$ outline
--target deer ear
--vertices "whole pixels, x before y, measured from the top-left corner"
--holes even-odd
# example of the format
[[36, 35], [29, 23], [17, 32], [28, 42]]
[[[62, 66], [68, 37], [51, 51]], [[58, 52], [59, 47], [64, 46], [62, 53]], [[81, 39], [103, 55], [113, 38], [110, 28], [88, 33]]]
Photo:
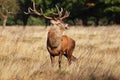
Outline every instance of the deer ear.
[[65, 29], [69, 29], [68, 24], [65, 24]]
[[65, 27], [68, 27], [68, 24], [65, 24]]

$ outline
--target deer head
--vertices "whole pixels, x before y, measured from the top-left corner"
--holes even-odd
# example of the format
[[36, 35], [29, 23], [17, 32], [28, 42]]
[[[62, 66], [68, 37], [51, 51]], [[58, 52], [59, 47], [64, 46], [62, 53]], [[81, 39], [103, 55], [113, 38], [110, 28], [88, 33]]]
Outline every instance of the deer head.
[[[56, 6], [57, 12], [55, 13], [54, 12], [51, 12], [51, 14], [55, 15], [54, 17], [49, 17], [49, 16], [44, 15], [43, 10], [41, 9], [41, 12], [39, 12], [36, 10], [36, 8], [35, 8], [35, 3], [33, 2], [33, 9], [31, 8], [30, 7], [28, 8], [28, 12], [24, 12], [25, 14], [35, 14], [39, 16], [42, 16], [47, 19], [50, 20], [50, 22], [51, 22], [52, 26], [58, 26], [61, 27], [62, 29], [68, 29], [68, 24], [64, 23], [63, 20], [64, 19], [70, 16], [69, 15], [70, 15], [70, 12], [67, 11], [65, 11], [64, 15], [63, 15], [63, 11], [64, 11], [63, 8], [60, 8], [59, 10], [58, 6]], [[57, 16], [56, 18], [55, 16]]]

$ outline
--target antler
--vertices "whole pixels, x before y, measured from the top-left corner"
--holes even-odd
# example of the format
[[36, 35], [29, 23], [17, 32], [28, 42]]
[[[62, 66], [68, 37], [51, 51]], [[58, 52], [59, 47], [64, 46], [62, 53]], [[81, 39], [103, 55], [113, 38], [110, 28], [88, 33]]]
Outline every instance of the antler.
[[61, 17], [63, 12], [63, 8], [60, 9], [60, 11], [57, 5], [56, 6], [59, 16], [59, 19]]
[[50, 17], [49, 17], [45, 15], [44, 14], [42, 8], [41, 11], [41, 16], [42, 14], [44, 18], [52, 20], [54, 18]]
[[62, 20], [68, 17], [69, 17], [70, 13], [71, 12], [66, 11], [64, 15], [65, 16], [62, 16], [63, 12], [63, 8], [60, 8], [60, 10], [56, 4], [57, 13], [52, 12], [50, 13], [54, 15], [58, 15], [58, 17], [57, 18], [53, 17], [49, 17], [45, 15], [44, 14], [42, 8], [41, 10], [40, 8], [41, 12], [38, 12], [35, 7], [35, 2], [33, 2], [33, 10], [30, 6], [28, 9], [28, 12], [23, 12], [26, 14], [35, 14], [41, 16], [42, 16], [47, 19], [52, 20], [59, 20], [57, 19]]
[[26, 14], [35, 14], [40, 16], [44, 15], [42, 16], [46, 18], [46, 19], [50, 19], [50, 20], [54, 18], [46, 16], [43, 14], [43, 10], [41, 9], [40, 8], [41, 12], [41, 13], [38, 12], [35, 7], [35, 3], [33, 1], [33, 10], [30, 6], [28, 9], [28, 12], [23, 12]]
[[68, 17], [69, 17], [70, 13], [71, 12], [66, 11], [64, 16], [60, 18], [62, 20]]
[[[66, 11], [64, 16], [62, 17], [63, 12], [63, 8], [60, 8], [60, 10], [56, 4], [57, 13], [53, 13], [54, 15], [58, 15], [58, 19], [62, 20], [68, 17], [69, 17], [70, 13], [71, 12]], [[56, 17], [56, 19], [57, 19], [57, 18]]]
[[23, 12], [26, 14], [36, 14], [40, 16], [43, 15], [37, 11], [35, 7], [35, 3], [33, 1], [33, 10], [30, 6], [28, 9], [28, 12]]
[[[57, 15], [60, 17], [62, 16], [63, 8], [62, 10], [62, 7], [60, 11], [57, 5], [56, 6], [58, 12], [56, 12], [58, 13], [50, 12], [50, 14]], [[44, 17], [44, 18], [52, 20], [57, 20], [57, 18], [53, 17], [55, 18], [46, 16], [43, 14], [43, 10], [41, 8], [41, 12]]]

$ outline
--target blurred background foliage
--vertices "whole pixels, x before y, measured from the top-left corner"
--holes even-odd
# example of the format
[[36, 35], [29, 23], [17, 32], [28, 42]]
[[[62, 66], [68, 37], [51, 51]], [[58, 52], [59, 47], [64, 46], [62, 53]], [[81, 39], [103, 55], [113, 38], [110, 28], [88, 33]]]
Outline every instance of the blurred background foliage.
[[[42, 8], [45, 15], [50, 16], [51, 16], [50, 12], [55, 12], [56, 10], [55, 6], [57, 5], [59, 8], [63, 7], [65, 11], [66, 10], [70, 11], [70, 15], [66, 20], [65, 18], [65, 22], [67, 22], [71, 25], [85, 25], [83, 26], [95, 25], [93, 26], [103, 25], [120, 24], [120, 0], [0, 0], [0, 25], [4, 25], [5, 27], [6, 23], [8, 25], [25, 25], [23, 26], [30, 25], [46, 25], [46, 26], [50, 24], [49, 20], [47, 20], [42, 17], [35, 15], [27, 15], [23, 13], [26, 12], [27, 12], [29, 6], [30, 7], [32, 8], [32, 3], [35, 2], [37, 11], [38, 10], [39, 12], [41, 7]], [[6, 18], [6, 22], [5, 20]]]

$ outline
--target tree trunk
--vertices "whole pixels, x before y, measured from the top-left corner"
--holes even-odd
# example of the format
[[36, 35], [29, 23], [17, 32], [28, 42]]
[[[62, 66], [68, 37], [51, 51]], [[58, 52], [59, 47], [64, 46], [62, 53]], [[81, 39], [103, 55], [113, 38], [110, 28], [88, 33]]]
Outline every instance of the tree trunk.
[[99, 24], [99, 19], [100, 18], [96, 17], [94, 23], [95, 21], [95, 23], [96, 28]]
[[83, 17], [82, 18], [82, 22], [84, 26], [88, 26], [88, 20], [86, 16], [85, 16]]
[[8, 16], [6, 15], [4, 15], [3, 18], [3, 28], [5, 28], [7, 21]]

